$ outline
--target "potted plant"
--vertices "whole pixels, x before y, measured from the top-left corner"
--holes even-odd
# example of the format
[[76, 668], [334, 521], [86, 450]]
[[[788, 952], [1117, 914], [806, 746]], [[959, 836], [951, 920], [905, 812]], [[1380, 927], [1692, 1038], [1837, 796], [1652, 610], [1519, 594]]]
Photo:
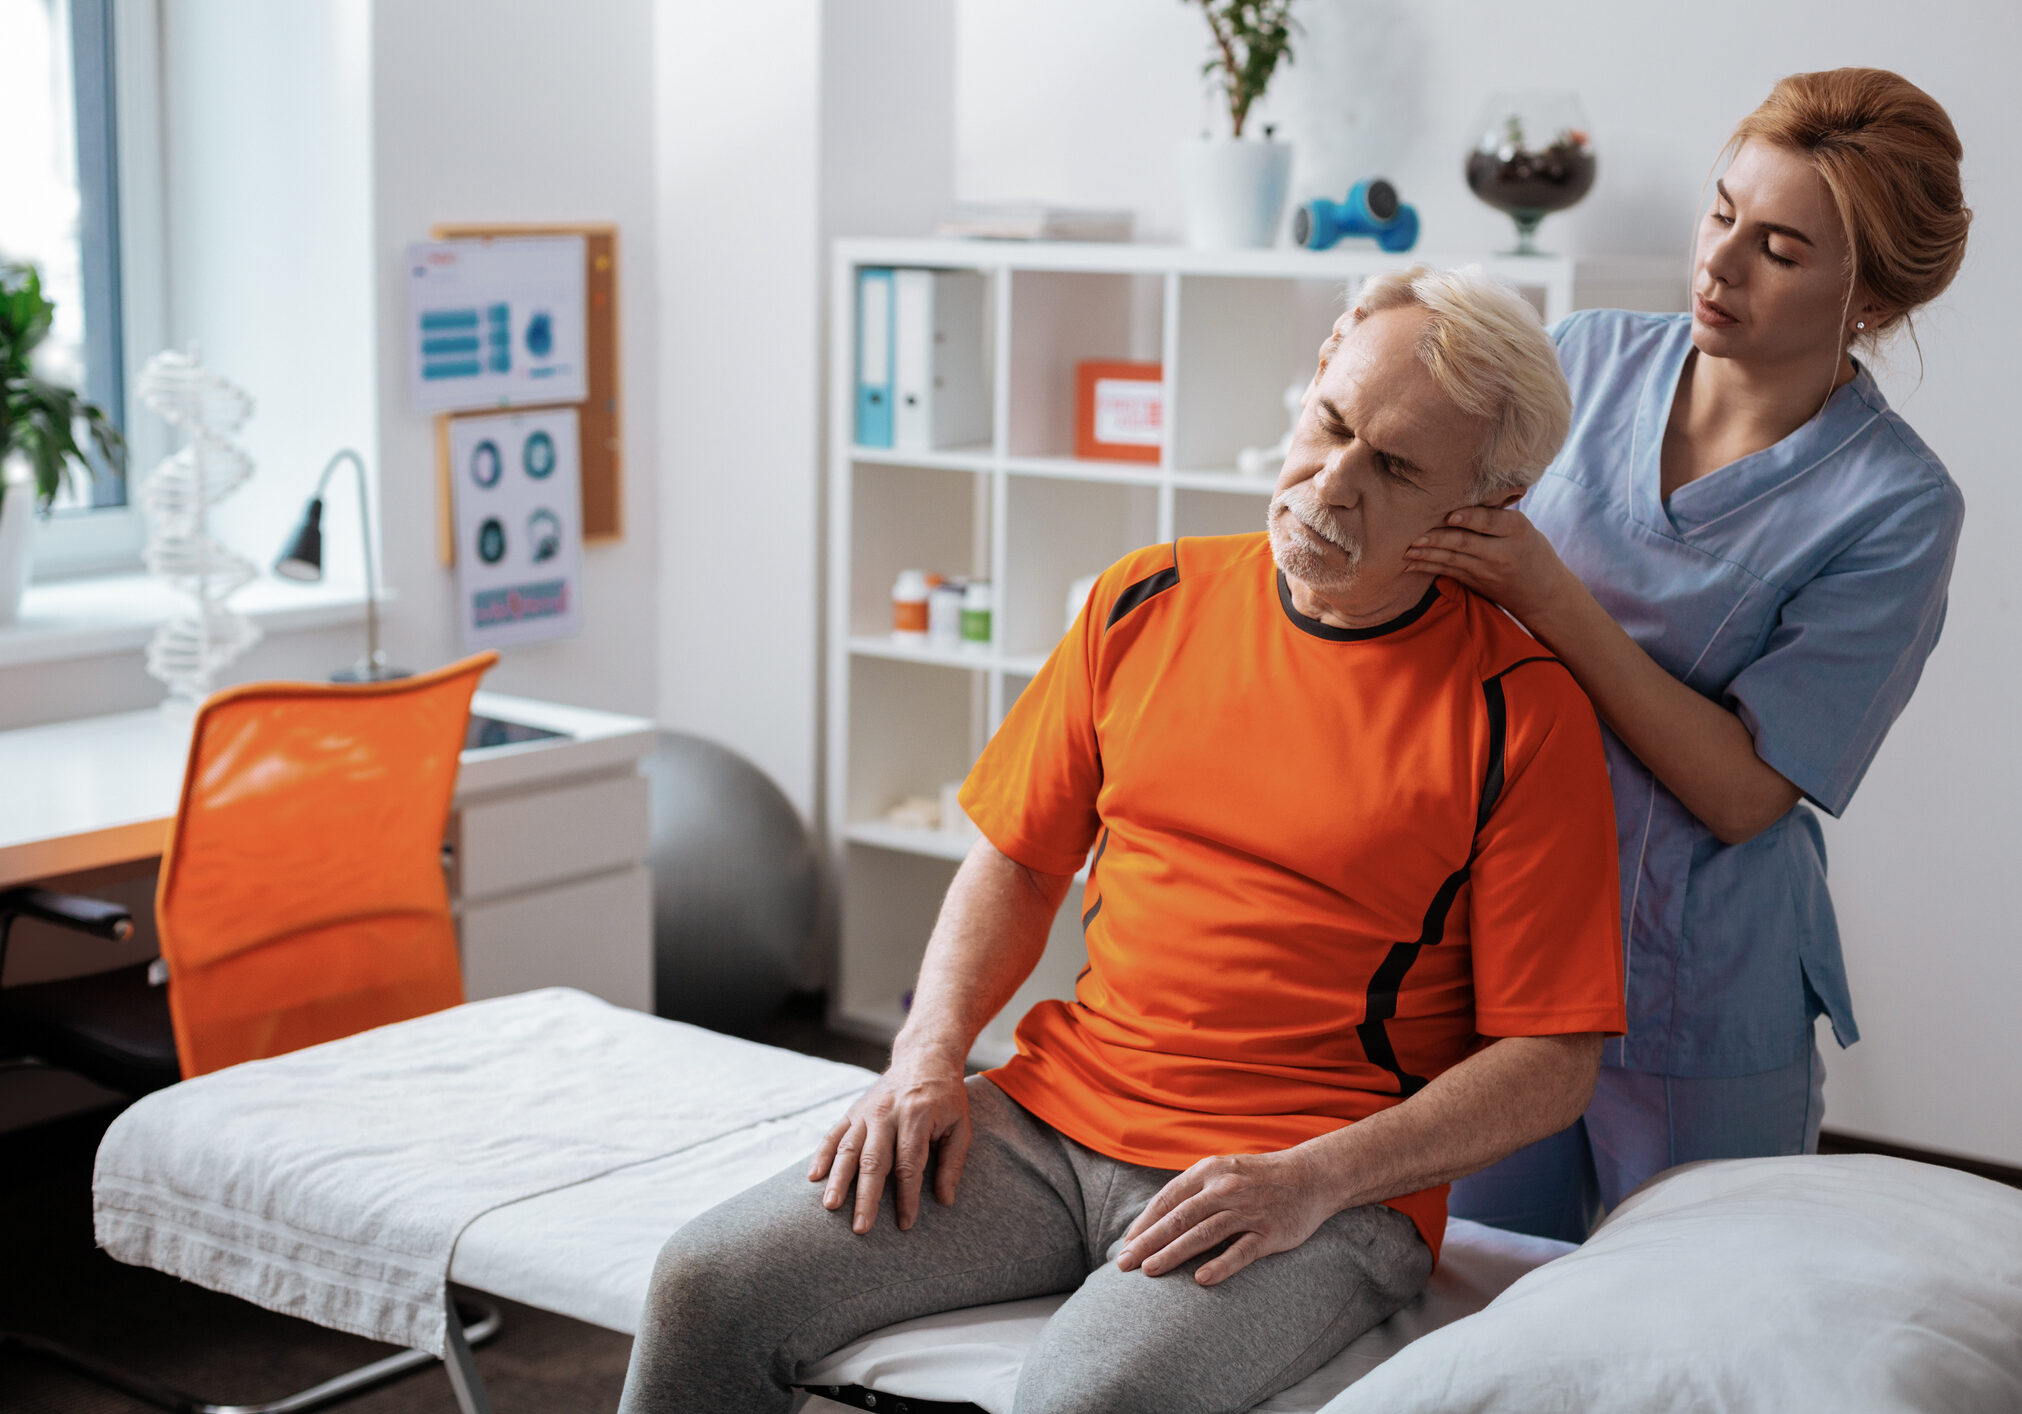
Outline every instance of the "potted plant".
[[124, 445], [119, 433], [98, 407], [83, 401], [75, 391], [37, 377], [32, 367], [32, 355], [50, 331], [55, 306], [42, 293], [37, 271], [26, 265], [0, 265], [0, 624], [14, 620], [28, 578], [31, 519], [35, 513], [46, 515], [58, 494], [70, 484], [74, 466], [96, 474], [79, 440], [80, 428], [109, 468], [123, 465]]
[[1261, 139], [1244, 133], [1253, 106], [1265, 93], [1280, 64], [1292, 63], [1290, 0], [1182, 0], [1201, 9], [1211, 32], [1211, 50], [1201, 72], [1219, 87], [1227, 103], [1231, 129], [1227, 136], [1206, 135], [1181, 145], [1181, 165], [1188, 243], [1202, 248], [1267, 247], [1275, 243], [1290, 178], [1292, 153], [1290, 144], [1274, 141], [1268, 126]]

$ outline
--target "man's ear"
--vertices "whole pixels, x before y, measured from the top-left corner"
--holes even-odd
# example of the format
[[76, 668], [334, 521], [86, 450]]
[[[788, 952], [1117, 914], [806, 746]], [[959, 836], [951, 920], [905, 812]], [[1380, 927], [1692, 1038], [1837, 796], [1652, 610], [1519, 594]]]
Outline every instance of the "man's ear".
[[1520, 499], [1525, 493], [1526, 488], [1519, 488], [1508, 492], [1499, 498], [1491, 498], [1480, 503], [1487, 507], [1497, 509], [1507, 509]]

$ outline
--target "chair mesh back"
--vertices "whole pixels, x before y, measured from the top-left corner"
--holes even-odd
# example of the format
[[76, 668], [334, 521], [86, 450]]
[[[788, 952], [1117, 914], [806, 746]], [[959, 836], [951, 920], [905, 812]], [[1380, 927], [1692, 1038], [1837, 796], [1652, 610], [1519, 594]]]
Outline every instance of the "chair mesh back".
[[258, 684], [219, 693], [203, 704], [195, 724], [181, 805], [164, 857], [156, 901], [161, 947], [170, 970], [169, 1001], [183, 1073], [191, 1076], [441, 1009], [462, 1001], [462, 984], [441, 851], [472, 694], [496, 655], [487, 653], [421, 677], [374, 685]]

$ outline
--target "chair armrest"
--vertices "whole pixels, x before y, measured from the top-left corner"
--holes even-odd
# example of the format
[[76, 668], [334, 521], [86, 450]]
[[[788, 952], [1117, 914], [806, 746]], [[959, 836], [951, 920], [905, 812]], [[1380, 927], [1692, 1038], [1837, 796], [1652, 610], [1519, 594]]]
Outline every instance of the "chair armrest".
[[134, 932], [132, 916], [126, 907], [100, 900], [30, 887], [0, 891], [0, 937], [15, 917], [26, 917], [112, 941], [127, 941]]

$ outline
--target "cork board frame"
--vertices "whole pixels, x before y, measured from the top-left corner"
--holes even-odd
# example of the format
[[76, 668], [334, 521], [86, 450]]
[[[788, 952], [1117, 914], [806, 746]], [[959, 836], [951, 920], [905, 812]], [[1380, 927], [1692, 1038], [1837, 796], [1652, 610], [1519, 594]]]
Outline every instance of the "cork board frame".
[[[551, 223], [510, 224], [438, 223], [430, 228], [431, 240], [485, 240], [545, 236], [582, 236], [586, 242], [585, 323], [587, 398], [576, 405], [580, 426], [581, 512], [584, 543], [609, 543], [623, 537], [623, 474], [621, 367], [619, 351], [618, 234], [615, 224]], [[437, 480], [438, 556], [444, 566], [455, 564], [449, 425], [454, 416], [493, 416], [498, 409], [435, 416]]]

